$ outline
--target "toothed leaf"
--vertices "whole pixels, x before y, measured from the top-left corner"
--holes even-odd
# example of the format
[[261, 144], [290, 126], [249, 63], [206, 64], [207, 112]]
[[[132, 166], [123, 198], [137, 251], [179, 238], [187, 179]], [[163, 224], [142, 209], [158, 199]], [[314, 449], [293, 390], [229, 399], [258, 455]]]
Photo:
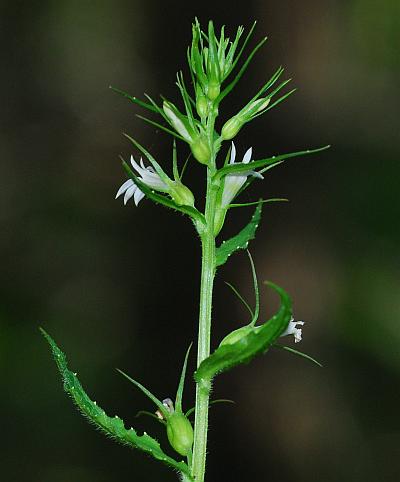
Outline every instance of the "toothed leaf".
[[170, 457], [163, 452], [157, 440], [146, 434], [140, 435], [132, 428], [126, 430], [123, 420], [117, 416], [113, 417], [108, 416], [103, 409], [98, 406], [96, 402], [92, 401], [84, 390], [76, 375], [68, 369], [66, 357], [51, 337], [42, 329], [40, 329], [50, 346], [57, 365], [64, 383], [64, 389], [71, 397], [83, 415], [92, 423], [103, 432], [115, 440], [125, 445], [139, 449], [151, 455], [156, 459], [159, 460], [190, 477], [190, 472], [188, 466], [183, 462], [179, 462]]
[[259, 224], [261, 218], [262, 206], [262, 202], [260, 202], [256, 208], [252, 217], [250, 221], [245, 228], [242, 229], [237, 235], [222, 243], [216, 250], [216, 266], [220, 266], [224, 264], [231, 255], [236, 251], [240, 249], [246, 249], [250, 240], [254, 239], [256, 230]]
[[280, 296], [281, 301], [281, 305], [277, 313], [268, 321], [262, 325], [253, 327], [249, 325], [242, 328], [248, 328], [238, 340], [232, 343], [222, 344], [207, 358], [201, 363], [194, 375], [196, 382], [201, 383], [208, 383], [218, 374], [228, 370], [238, 365], [247, 363], [257, 355], [264, 353], [270, 348], [287, 327], [292, 315], [291, 301], [288, 295], [283, 289], [272, 283], [268, 283], [272, 288], [277, 291]]

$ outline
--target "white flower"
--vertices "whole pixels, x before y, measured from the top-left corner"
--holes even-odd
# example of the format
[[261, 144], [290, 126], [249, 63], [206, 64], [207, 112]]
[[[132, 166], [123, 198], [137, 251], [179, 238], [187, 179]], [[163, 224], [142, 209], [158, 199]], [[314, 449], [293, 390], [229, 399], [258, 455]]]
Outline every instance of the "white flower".
[[[146, 184], [149, 188], [165, 192], [169, 192], [169, 187], [154, 170], [151, 166], [145, 167], [141, 157], [139, 166], [134, 159], [132, 155], [130, 160], [133, 167], [137, 172], [140, 180]], [[144, 194], [136, 185], [133, 180], [129, 179], [123, 183], [116, 194], [116, 198], [117, 198], [124, 193], [124, 204], [126, 205], [130, 198], [133, 196], [136, 207], [144, 196]]]
[[[223, 190], [221, 203], [221, 207], [225, 207], [229, 205], [243, 185], [246, 181], [248, 176], [251, 175], [263, 179], [263, 177], [260, 173], [250, 170], [245, 172], [239, 173], [234, 173], [228, 174], [225, 178], [224, 186]], [[242, 160], [242, 163], [246, 164], [251, 161], [252, 153], [252, 146], [246, 152]], [[236, 156], [236, 149], [234, 143], [232, 142], [231, 154], [230, 159], [230, 164], [234, 164]]]
[[297, 328], [297, 325], [304, 325], [304, 321], [295, 321], [293, 316], [289, 322], [287, 329], [281, 334], [281, 336], [294, 335], [295, 343], [301, 342], [302, 338], [302, 330], [301, 328]]

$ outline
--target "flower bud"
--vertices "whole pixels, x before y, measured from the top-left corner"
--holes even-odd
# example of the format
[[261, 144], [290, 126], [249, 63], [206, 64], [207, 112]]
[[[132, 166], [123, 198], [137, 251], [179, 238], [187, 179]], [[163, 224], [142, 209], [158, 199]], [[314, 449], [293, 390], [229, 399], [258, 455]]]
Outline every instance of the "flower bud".
[[250, 120], [252, 116], [253, 116], [260, 112], [266, 108], [270, 102], [270, 98], [261, 98], [252, 102], [241, 111], [240, 115], [247, 120]]
[[251, 326], [246, 325], [246, 326], [240, 328], [230, 333], [221, 341], [220, 346], [233, 344], [237, 342], [242, 338], [249, 334], [250, 332], [254, 330], [255, 329]]
[[212, 80], [208, 83], [207, 93], [207, 97], [212, 101], [213, 101], [219, 96], [220, 92], [220, 84], [218, 81]]
[[201, 118], [205, 118], [208, 114], [209, 110], [208, 102], [207, 98], [203, 95], [201, 95], [197, 97], [196, 104], [196, 108], [197, 112]]
[[173, 104], [167, 101], [163, 101], [163, 110], [169, 121], [174, 128], [189, 144], [192, 140], [192, 136], [190, 132], [190, 128], [188, 123], [188, 119], [182, 114], [178, 110]]
[[221, 137], [225, 140], [230, 140], [234, 138], [238, 133], [243, 125], [243, 123], [238, 116], [234, 116], [226, 122], [222, 128], [221, 135]]
[[196, 160], [203, 164], [207, 165], [210, 160], [210, 156], [211, 154], [209, 145], [207, 140], [205, 136], [200, 136], [192, 142], [190, 146], [193, 154]]
[[271, 99], [270, 97], [268, 98], [262, 98], [258, 100], [258, 102], [263, 101], [258, 107], [257, 109], [257, 113], [262, 111], [263, 110], [269, 105]]
[[187, 456], [190, 452], [192, 447], [194, 438], [193, 429], [191, 424], [184, 414], [179, 412], [175, 412], [167, 418], [167, 433], [168, 439], [171, 445], [179, 454], [183, 456]]
[[183, 205], [194, 206], [194, 196], [188, 187], [184, 185], [180, 182], [176, 180], [173, 187], [170, 192], [172, 199], [179, 205]]

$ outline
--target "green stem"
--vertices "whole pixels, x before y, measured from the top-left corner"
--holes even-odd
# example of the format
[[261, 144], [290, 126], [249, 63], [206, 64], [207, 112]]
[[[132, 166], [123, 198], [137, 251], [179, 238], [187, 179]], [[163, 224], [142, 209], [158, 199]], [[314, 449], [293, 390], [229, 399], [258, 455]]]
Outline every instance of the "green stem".
[[[199, 326], [198, 339], [198, 354], [197, 367], [210, 353], [210, 339], [213, 285], [216, 267], [215, 258], [215, 247], [214, 224], [216, 197], [218, 188], [212, 182], [213, 168], [208, 168], [207, 177], [207, 191], [205, 215], [206, 221], [206, 227], [201, 236], [202, 248], [202, 262], [200, 296]], [[195, 421], [192, 474], [196, 482], [204, 482], [207, 441], [208, 417], [209, 402], [210, 383], [198, 383], [196, 389]]]

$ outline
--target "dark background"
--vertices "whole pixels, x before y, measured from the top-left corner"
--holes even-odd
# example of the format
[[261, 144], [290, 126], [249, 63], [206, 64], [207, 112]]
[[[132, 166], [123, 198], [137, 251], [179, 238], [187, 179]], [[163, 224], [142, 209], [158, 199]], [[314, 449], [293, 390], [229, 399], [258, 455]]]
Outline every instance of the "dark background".
[[[121, 133], [125, 130], [146, 145], [168, 170], [170, 163], [170, 140], [135, 117], [142, 110], [108, 90], [110, 83], [140, 97], [144, 91], [156, 98], [160, 92], [176, 102], [175, 71], [185, 67], [185, 56], [195, 14], [204, 25], [212, 17], [219, 28], [224, 22], [231, 35], [239, 23], [248, 28], [257, 19], [256, 40], [267, 34], [270, 38], [220, 112], [222, 121], [235, 112], [281, 64], [299, 91], [292, 98], [242, 130], [236, 141], [239, 157], [251, 144], [257, 157], [332, 144], [330, 151], [285, 163], [243, 195], [243, 200], [277, 196], [289, 197], [291, 203], [267, 205], [257, 239], [251, 246], [260, 279], [270, 279], [286, 288], [293, 296], [296, 318], [307, 320], [301, 349], [323, 361], [324, 369], [275, 348], [252, 363], [217, 378], [212, 396], [234, 399], [237, 404], [212, 407], [207, 481], [295, 482], [398, 481], [400, 476], [399, 372], [400, 368], [399, 152], [400, 8], [399, 0], [337, 0], [210, 2], [195, 4], [171, 2], [44, 0], [40, 2], [1, 1], [1, 109], [0, 220], [1, 224], [0, 351], [2, 428], [1, 469], [3, 481], [61, 482], [176, 481], [174, 473], [137, 452], [116, 445], [86, 424], [65, 395], [48, 349], [37, 328], [41, 324], [58, 340], [91, 396], [111, 414], [118, 413], [126, 422], [155, 435], [166, 448], [165, 435], [151, 419], [134, 419], [138, 409], [154, 410], [147, 399], [113, 370], [118, 366], [146, 384], [159, 398], [174, 395], [184, 353], [190, 341], [196, 338], [200, 245], [188, 220], [144, 200], [138, 208], [113, 199], [125, 177], [117, 157], [134, 152]], [[223, 282], [232, 281], [252, 300], [250, 269], [245, 254], [238, 254], [217, 274], [214, 309], [214, 347], [224, 334], [247, 321], [245, 311]], [[251, 207], [230, 213], [223, 238], [243, 227], [251, 214]], [[186, 180], [200, 200], [203, 188], [201, 167], [192, 162]], [[262, 288], [264, 320], [273, 310], [277, 300]], [[193, 405], [193, 384], [189, 375], [186, 391], [186, 407]], [[194, 371], [194, 355], [188, 371]]]

